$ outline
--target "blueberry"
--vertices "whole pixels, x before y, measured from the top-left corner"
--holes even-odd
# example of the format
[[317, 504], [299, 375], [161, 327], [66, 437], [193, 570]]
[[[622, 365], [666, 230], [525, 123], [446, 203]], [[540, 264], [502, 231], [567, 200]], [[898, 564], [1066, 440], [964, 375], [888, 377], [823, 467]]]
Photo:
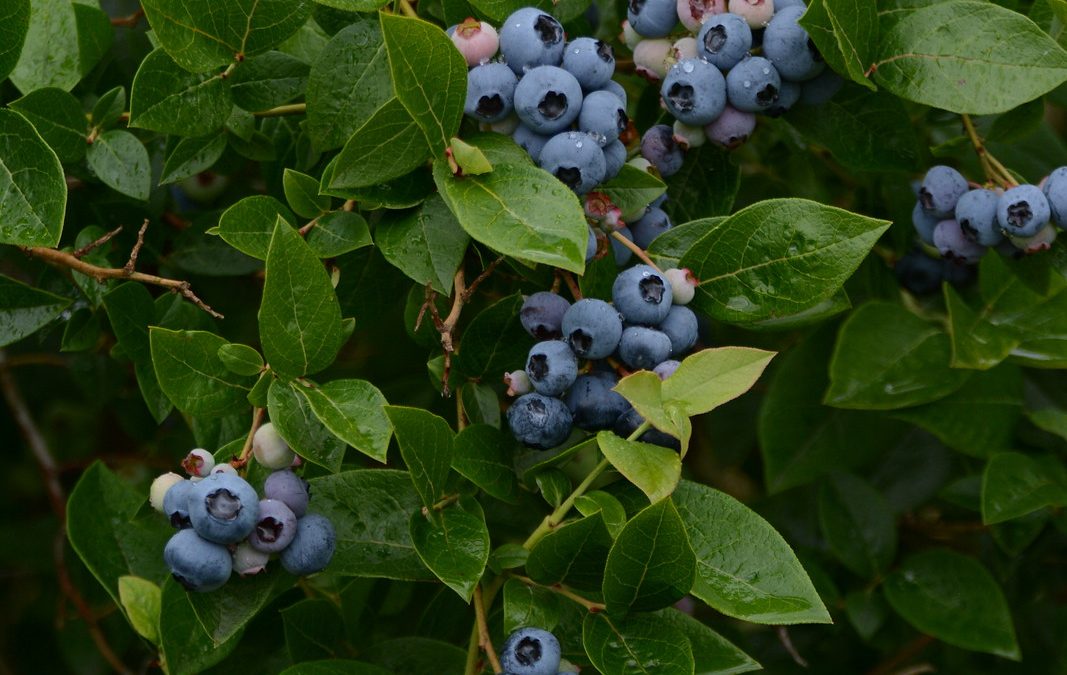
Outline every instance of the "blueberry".
[[756, 56], [748, 56], [731, 69], [726, 76], [727, 93], [730, 105], [739, 110], [749, 112], [759, 112], [772, 108], [777, 102], [781, 85], [781, 79], [773, 64], [767, 58]]
[[710, 123], [721, 114], [726, 103], [726, 81], [716, 67], [701, 59], [686, 59], [675, 64], [668, 72], [662, 83], [660, 90], [663, 102], [668, 111], [679, 120], [689, 125], [700, 126]]
[[661, 38], [669, 35], [678, 21], [676, 6], [676, 0], [629, 0], [627, 7], [627, 19], [634, 31], [645, 37], [654, 38]]
[[626, 106], [628, 99], [626, 91], [621, 84], [613, 80], [608, 80], [601, 89], [602, 90], [616, 95], [625, 107]]
[[800, 99], [803, 88], [802, 83], [785, 80], [783, 78], [779, 92], [778, 100], [769, 108], [764, 113], [771, 117], [778, 117], [789, 111]]
[[165, 512], [164, 504], [166, 495], [170, 488], [184, 480], [180, 475], [172, 472], [168, 472], [157, 477], [151, 484], [149, 494], [149, 502], [153, 509], [161, 513]]
[[538, 393], [531, 393], [522, 396], [515, 400], [507, 412], [508, 423], [514, 437], [525, 445], [542, 449], [549, 449], [562, 443], [570, 434], [572, 423], [571, 413], [563, 402], [556, 398], [545, 396]]
[[470, 117], [485, 122], [497, 122], [508, 116], [513, 110], [515, 89], [518, 81], [514, 73], [503, 63], [487, 63], [473, 68], [468, 72], [468, 81], [466, 101], [464, 111]]
[[721, 70], [726, 71], [730, 69], [746, 57], [752, 46], [752, 30], [741, 16], [733, 14], [718, 14], [707, 19], [700, 28], [696, 38], [699, 55]]
[[269, 469], [282, 469], [290, 466], [295, 458], [295, 454], [286, 442], [278, 433], [273, 424], [269, 422], [260, 426], [256, 431], [253, 438], [253, 454], [260, 464]]
[[955, 260], [942, 260], [943, 265], [942, 269], [944, 280], [955, 287], [960, 288], [972, 283], [977, 278], [978, 270], [978, 266], [972, 265], [967, 265]]
[[289, 544], [295, 536], [297, 517], [287, 505], [279, 500], [267, 499], [261, 499], [258, 505], [258, 517], [252, 530], [248, 537], [249, 544], [257, 550], [269, 553], [278, 553]]
[[610, 92], [602, 90], [598, 90], [589, 94], [584, 98], [582, 108], [578, 118], [579, 129], [593, 136], [601, 147], [618, 140], [621, 134], [625, 132], [629, 125], [629, 119], [626, 113], [624, 105], [617, 96]]
[[945, 261], [933, 258], [918, 249], [908, 252], [895, 263], [894, 272], [900, 285], [917, 296], [931, 295], [939, 291], [944, 277], [943, 271]]
[[567, 394], [566, 404], [572, 415], [574, 425], [582, 429], [592, 431], [604, 429], [612, 429], [617, 418], [631, 406], [626, 399], [612, 389], [617, 383], [617, 379], [611, 372], [597, 372], [579, 376]]
[[962, 195], [969, 191], [969, 187], [966, 178], [956, 170], [947, 166], [939, 165], [931, 168], [924, 177], [918, 195], [919, 202], [924, 210], [929, 214], [942, 219], [951, 218], [954, 214], [957, 202]]
[[631, 326], [624, 329], [620, 341], [618, 352], [620, 358], [625, 365], [634, 370], [651, 369], [671, 355], [671, 340], [666, 334], [658, 330], [641, 326]]
[[705, 22], [710, 21], [714, 16], [726, 12], [726, 0], [677, 0], [676, 9], [679, 19], [686, 28], [693, 33], [697, 33]]
[[958, 200], [955, 209], [955, 217], [966, 237], [984, 246], [995, 246], [1002, 240], [1003, 236], [997, 224], [997, 204], [1000, 196], [991, 190], [975, 189], [963, 194]]
[[742, 112], [727, 104], [720, 116], [705, 127], [705, 133], [710, 141], [728, 150], [736, 149], [746, 142], [756, 127], [756, 119], [754, 114], [750, 112]]
[[643, 136], [641, 142], [641, 155], [653, 165], [662, 177], [666, 178], [676, 173], [681, 169], [684, 159], [684, 154], [673, 137], [673, 129], [669, 126], [661, 124], [650, 127]]
[[265, 479], [263, 494], [266, 499], [279, 501], [287, 505], [297, 518], [302, 517], [306, 512], [310, 496], [308, 482], [288, 469], [273, 472]]
[[[633, 255], [632, 250], [624, 244], [611, 236], [610, 242], [614, 259], [617, 266], [621, 267], [629, 262]], [[616, 230], [621, 236], [633, 243], [633, 236], [630, 228], [625, 225]]]
[[646, 250], [655, 238], [672, 227], [669, 217], [662, 209], [653, 207], [648, 209], [642, 217], [635, 223], [631, 227], [634, 243]]
[[499, 32], [500, 50], [507, 64], [517, 75], [521, 75], [528, 69], [544, 65], [557, 65], [562, 61], [564, 45], [564, 31], [558, 20], [538, 9], [527, 7], [513, 12], [504, 22]]
[[298, 520], [296, 533], [292, 541], [280, 554], [280, 560], [284, 569], [295, 576], [304, 576], [321, 571], [327, 567], [335, 550], [336, 540], [334, 528], [329, 519], [319, 514], [309, 514]]
[[597, 299], [585, 298], [574, 303], [563, 317], [562, 327], [564, 336], [575, 354], [579, 357], [587, 359], [603, 359], [613, 353], [618, 345], [623, 330], [622, 321], [617, 310], [606, 302]]
[[513, 141], [527, 152], [535, 163], [539, 162], [541, 151], [551, 136], [537, 133], [525, 125], [520, 123], [516, 128], [512, 134]]
[[585, 260], [587, 263], [595, 258], [598, 248], [598, 242], [597, 237], [592, 228], [588, 228], [587, 243], [585, 256]]
[[1000, 227], [1005, 235], [1017, 237], [1033, 237], [1049, 222], [1051, 215], [1049, 203], [1041, 190], [1032, 185], [1021, 185], [1010, 189], [1000, 196], [997, 205], [997, 219]]
[[1050, 208], [1050, 215], [1053, 222], [1061, 228], [1067, 229], [1067, 167], [1058, 167], [1045, 180], [1042, 189]]
[[728, 12], [741, 16], [748, 24], [752, 28], [761, 28], [767, 26], [773, 15], [775, 10], [775, 5], [774, 0], [729, 0], [728, 5]]
[[192, 477], [203, 477], [208, 476], [215, 465], [215, 460], [211, 453], [204, 449], [197, 448], [189, 452], [187, 456], [181, 462], [182, 468]]
[[913, 208], [912, 217], [912, 223], [920, 239], [925, 243], [933, 245], [933, 232], [939, 220], [936, 216], [931, 215], [924, 210], [921, 202], [917, 202]]
[[680, 367], [681, 363], [676, 360], [666, 360], [658, 364], [652, 371], [662, 380], [666, 380]]
[[177, 532], [168, 540], [163, 553], [164, 561], [174, 577], [186, 590], [204, 592], [215, 590], [223, 586], [230, 576], [232, 565], [229, 551], [223, 546], [203, 539], [194, 530], [185, 529]]
[[462, 55], [469, 66], [476, 66], [487, 61], [496, 54], [499, 44], [499, 40], [497, 32], [489, 23], [469, 18], [456, 26], [450, 37]]
[[943, 257], [959, 261], [965, 264], [974, 264], [985, 254], [986, 247], [972, 241], [965, 236], [956, 220], [942, 220], [936, 227], [933, 234], [933, 243]]
[[561, 329], [563, 316], [570, 307], [570, 303], [559, 294], [541, 291], [528, 296], [524, 301], [519, 313], [520, 322], [528, 333], [539, 340], [546, 340], [562, 337]]
[[807, 32], [797, 22], [807, 9], [794, 7], [778, 11], [767, 26], [763, 38], [763, 53], [774, 64], [782, 78], [795, 81], [805, 81], [813, 78], [822, 72], [825, 67], [825, 63]]
[[540, 166], [558, 179], [577, 194], [584, 195], [598, 185], [606, 176], [606, 163], [603, 152], [595, 138], [586, 133], [570, 131], [558, 134], [549, 140], [542, 149], [540, 157]]
[[271, 554], [254, 549], [248, 542], [241, 542], [234, 550], [232, 554], [232, 570], [243, 577], [252, 576], [264, 572]]
[[696, 344], [698, 337], [698, 324], [696, 315], [688, 307], [672, 305], [665, 319], [658, 325], [658, 329], [669, 337], [671, 346], [671, 355], [675, 357], [683, 356]]
[[577, 360], [574, 353], [566, 342], [553, 340], [536, 343], [528, 353], [525, 370], [535, 391], [546, 396], [558, 396], [567, 390], [574, 382], [577, 376]]
[[579, 37], [567, 44], [563, 54], [562, 67], [573, 75], [578, 81], [584, 91], [589, 92], [603, 88], [610, 81], [615, 69], [615, 60], [613, 48], [609, 44], [591, 37]]
[[789, 8], [798, 7], [805, 10], [807, 6], [806, 0], [775, 0], [774, 7], [776, 13], [781, 12]]
[[659, 324], [667, 315], [672, 304], [672, 289], [670, 283], [664, 275], [648, 265], [641, 264], [630, 268], [620, 273], [613, 282], [612, 295], [614, 306], [627, 322], [636, 324], [653, 325]]
[[558, 640], [550, 632], [536, 628], [526, 627], [517, 630], [510, 635], [501, 648], [500, 661], [504, 671], [516, 675], [557, 675], [561, 659], [561, 650]]
[[602, 149], [605, 160], [605, 181], [609, 180], [617, 175], [626, 161], [627, 155], [627, 149], [621, 141], [617, 140], [605, 145]]
[[[634, 409], [632, 408], [618, 417], [613, 431], [618, 435], [625, 438], [630, 436], [646, 420]], [[679, 440], [655, 428], [651, 428], [638, 438], [639, 441], [673, 449], [680, 450]]]
[[248, 536], [257, 522], [258, 514], [258, 497], [254, 488], [241, 477], [225, 474], [213, 474], [196, 483], [191, 490], [188, 503], [190, 521], [193, 527], [202, 538], [221, 544], [235, 543]]
[[162, 505], [164, 514], [173, 527], [181, 529], [191, 527], [188, 504], [189, 499], [194, 483], [186, 478], [178, 482], [174, 483], [165, 493]]
[[820, 75], [803, 83], [800, 95], [800, 100], [804, 105], [813, 106], [822, 105], [834, 97], [844, 84], [844, 79], [831, 69], [827, 67]]
[[579, 83], [569, 72], [555, 66], [539, 66], [527, 72], [517, 84], [513, 100], [519, 119], [533, 131], [543, 134], [553, 134], [564, 130], [577, 119], [582, 106], [583, 96]]

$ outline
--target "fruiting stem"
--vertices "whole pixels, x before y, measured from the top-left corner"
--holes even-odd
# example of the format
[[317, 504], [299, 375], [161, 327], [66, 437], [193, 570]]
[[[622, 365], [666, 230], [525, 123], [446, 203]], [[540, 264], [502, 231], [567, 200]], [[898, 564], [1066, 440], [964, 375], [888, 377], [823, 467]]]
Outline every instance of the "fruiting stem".
[[617, 231], [613, 231], [611, 235], [615, 240], [619, 242], [631, 251], [646, 264], [652, 267], [659, 272], [664, 272], [652, 260], [643, 249]]
[[603, 603], [594, 602], [578, 594], [565, 585], [561, 584], [544, 585], [540, 584], [525, 576], [513, 573], [509, 573], [510, 576], [532, 587], [544, 588], [565, 597], [578, 604], [584, 607], [590, 612], [600, 612], [605, 611], [606, 607]]
[[252, 452], [254, 436], [259, 427], [261, 426], [265, 412], [265, 408], [255, 407], [253, 411], [252, 423], [241, 452], [237, 459], [233, 460], [231, 464], [235, 468], [239, 469], [246, 465]]
[[419, 18], [417, 13], [413, 7], [409, 0], [400, 0], [399, 5], [401, 13], [410, 18]]
[[474, 603], [476, 618], [476, 624], [479, 638], [479, 646], [486, 654], [494, 673], [495, 674], [503, 673], [503, 669], [491, 641], [486, 619], [486, 610], [483, 601], [483, 594], [480, 582], [475, 586], [474, 593]]
[[574, 300], [577, 301], [582, 299], [583, 295], [579, 286], [570, 273], [564, 270], [557, 270], [558, 278], [561, 278], [568, 287]]
[[987, 178], [1002, 187], [1009, 188], [1017, 185], [1009, 170], [992, 155], [985, 146], [974, 125], [970, 115], [964, 113], [961, 117], [964, 128], [982, 165]]
[[295, 103], [275, 107], [267, 110], [253, 112], [254, 117], [277, 117], [291, 115], [305, 114], [307, 108], [306, 103]]

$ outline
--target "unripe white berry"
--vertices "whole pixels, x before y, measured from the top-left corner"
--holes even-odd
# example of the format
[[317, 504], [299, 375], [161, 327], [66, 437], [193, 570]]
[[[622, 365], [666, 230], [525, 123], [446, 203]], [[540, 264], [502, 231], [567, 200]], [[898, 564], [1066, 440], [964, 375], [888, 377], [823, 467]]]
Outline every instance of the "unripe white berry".
[[774, 0], [729, 0], [728, 7], [729, 12], [740, 16], [745, 19], [749, 26], [754, 29], [759, 29], [767, 26], [774, 14]]
[[223, 463], [215, 466], [211, 471], [212, 474], [221, 473], [225, 473], [234, 475], [238, 474], [237, 470], [229, 463]]
[[204, 477], [210, 474], [215, 465], [215, 461], [213, 455], [205, 449], [198, 448], [193, 450], [182, 460], [181, 465], [184, 470], [192, 477]]
[[663, 273], [671, 284], [673, 304], [686, 305], [693, 299], [698, 281], [688, 269], [670, 268]]
[[271, 469], [280, 469], [288, 467], [293, 463], [294, 454], [290, 447], [274, 428], [272, 423], [267, 423], [259, 427], [253, 437], [253, 453], [258, 462], [265, 467]]
[[505, 384], [508, 386], [507, 395], [512, 396], [519, 396], [531, 392], [531, 383], [527, 374], [524, 370], [517, 370], [505, 374], [503, 379]]
[[244, 577], [251, 576], [263, 572], [270, 558], [270, 554], [256, 550], [246, 541], [239, 544], [234, 551], [232, 556], [233, 560], [232, 566], [234, 571]]
[[149, 501], [152, 508], [161, 513], [163, 512], [163, 504], [164, 498], [168, 490], [174, 485], [184, 480], [179, 474], [172, 472], [167, 472], [155, 478], [150, 487]]

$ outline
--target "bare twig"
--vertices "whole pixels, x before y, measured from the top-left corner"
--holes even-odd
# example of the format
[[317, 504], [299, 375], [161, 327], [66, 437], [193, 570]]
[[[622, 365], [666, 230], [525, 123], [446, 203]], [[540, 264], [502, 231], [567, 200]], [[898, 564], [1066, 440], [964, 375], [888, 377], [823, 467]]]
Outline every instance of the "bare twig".
[[84, 246], [76, 250], [72, 254], [73, 256], [80, 259], [86, 255], [109, 241], [123, 230], [123, 226], [120, 226]]
[[136, 243], [132, 249], [128, 260], [123, 268], [128, 276], [134, 273], [138, 256], [144, 244], [144, 236], [149, 223], [149, 219], [145, 219], [138, 232]]
[[776, 630], [778, 638], [783, 647], [791, 657], [796, 664], [803, 668], [809, 668], [809, 663], [798, 652], [792, 642], [786, 626], [778, 626]]
[[464, 302], [468, 302], [477, 288], [485, 279], [489, 277], [499, 264], [503, 262], [505, 256], [500, 256], [492, 261], [467, 288], [463, 294], [463, 298]]
[[483, 602], [483, 595], [480, 583], [475, 585], [474, 594], [474, 604], [476, 615], [476, 621], [479, 638], [478, 642], [479, 646], [485, 653], [495, 674], [503, 673], [503, 669], [491, 641], [486, 619], [486, 609]]

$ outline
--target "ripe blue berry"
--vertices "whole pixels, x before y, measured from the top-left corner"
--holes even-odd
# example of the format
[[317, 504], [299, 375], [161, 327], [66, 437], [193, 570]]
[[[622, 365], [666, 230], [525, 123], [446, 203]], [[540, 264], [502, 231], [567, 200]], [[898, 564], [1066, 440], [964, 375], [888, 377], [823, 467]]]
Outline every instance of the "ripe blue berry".
[[940, 219], [926, 212], [923, 208], [921, 202], [916, 202], [912, 214], [912, 223], [920, 239], [925, 243], [933, 245], [933, 232]]
[[684, 154], [673, 137], [673, 130], [669, 125], [655, 125], [647, 130], [641, 139], [641, 155], [653, 165], [661, 176], [665, 178], [675, 174], [681, 169], [684, 159]]
[[289, 507], [281, 501], [270, 499], [264, 499], [259, 501], [258, 510], [258, 518], [253, 529], [248, 537], [249, 544], [257, 550], [268, 553], [277, 553], [289, 545], [296, 533], [297, 517]]
[[831, 69], [827, 67], [820, 75], [803, 83], [799, 100], [805, 105], [812, 106], [819, 106], [830, 100], [841, 88], [844, 84], [844, 79]]
[[664, 103], [668, 111], [683, 123], [695, 126], [700, 126], [710, 123], [721, 114], [726, 104], [726, 81], [717, 67], [701, 59], [685, 59], [673, 65], [662, 82], [660, 92]]
[[249, 535], [256, 523], [258, 515], [258, 497], [254, 488], [241, 477], [228, 474], [212, 474], [195, 484], [191, 490], [188, 503], [190, 522], [198, 534], [205, 539], [221, 544], [236, 543]]
[[778, 117], [789, 111], [800, 99], [803, 87], [801, 83], [791, 81], [782, 79], [778, 100], [769, 108], [764, 113], [771, 117]]
[[535, 391], [546, 396], [559, 396], [574, 383], [577, 376], [577, 360], [574, 353], [566, 342], [553, 340], [536, 343], [530, 350], [528, 354], [525, 370]]
[[956, 220], [942, 220], [936, 227], [933, 234], [934, 245], [945, 258], [959, 261], [965, 264], [975, 264], [983, 256], [987, 248], [971, 240], [965, 236]]
[[728, 72], [726, 78], [727, 93], [730, 105], [739, 110], [749, 112], [760, 112], [771, 108], [776, 104], [781, 86], [781, 79], [773, 64], [766, 57], [750, 56], [745, 58]]
[[618, 417], [630, 407], [626, 399], [612, 389], [617, 383], [617, 378], [610, 372], [595, 372], [590, 374], [579, 376], [567, 394], [566, 404], [572, 415], [574, 425], [582, 429], [592, 431], [612, 428]]
[[535, 628], [525, 627], [515, 631], [507, 639], [501, 649], [500, 661], [504, 671], [516, 675], [557, 675], [561, 659], [561, 650], [558, 640], [550, 632]]
[[164, 561], [174, 577], [186, 590], [204, 592], [215, 590], [223, 586], [230, 576], [232, 565], [230, 553], [224, 546], [202, 539], [193, 529], [183, 529], [174, 534], [168, 541], [163, 552]]
[[532, 336], [540, 340], [547, 340], [562, 337], [561, 329], [563, 317], [571, 305], [566, 299], [555, 293], [541, 291], [528, 296], [524, 301], [519, 313], [520, 321], [526, 331]]
[[624, 105], [617, 96], [610, 92], [603, 90], [598, 90], [589, 94], [584, 98], [582, 108], [578, 118], [578, 125], [580, 130], [591, 135], [601, 147], [618, 140], [619, 136], [628, 129], [629, 121]]
[[671, 346], [671, 356], [679, 357], [685, 354], [695, 345], [698, 338], [698, 322], [695, 313], [687, 307], [676, 305], [672, 305], [665, 319], [658, 325], [658, 329], [669, 337]]
[[518, 118], [533, 131], [543, 134], [554, 134], [564, 130], [577, 119], [582, 106], [583, 96], [579, 83], [569, 72], [555, 66], [539, 66], [528, 71], [517, 84], [514, 96], [514, 104]]
[[662, 380], [668, 379], [678, 368], [682, 364], [676, 360], [667, 360], [658, 364], [652, 371]]
[[598, 248], [598, 241], [596, 235], [591, 228], [588, 231], [587, 242], [587, 246], [585, 255], [585, 259], [587, 263], [595, 258]]
[[329, 519], [319, 514], [308, 514], [297, 521], [297, 529], [293, 541], [280, 553], [280, 560], [284, 569], [295, 576], [304, 576], [321, 571], [327, 567], [334, 553], [336, 542], [334, 529]]
[[658, 330], [641, 326], [628, 326], [622, 333], [618, 350], [619, 356], [625, 365], [634, 370], [651, 369], [671, 355], [671, 340], [666, 334]]
[[606, 176], [606, 163], [603, 152], [596, 139], [587, 133], [570, 131], [558, 134], [550, 139], [542, 149], [540, 156], [540, 166], [558, 179], [577, 194], [584, 195], [598, 185]]
[[672, 227], [669, 217], [662, 209], [653, 207], [648, 209], [642, 217], [635, 223], [631, 227], [634, 243], [646, 250], [655, 238]]
[[520, 77], [526, 70], [544, 65], [557, 65], [561, 62], [564, 46], [564, 31], [558, 20], [538, 9], [527, 7], [514, 12], [504, 21], [499, 32], [500, 50], [507, 64]]
[[470, 117], [485, 122], [496, 122], [505, 118], [512, 112], [515, 89], [518, 81], [513, 72], [503, 63], [487, 63], [473, 68], [468, 72], [468, 85], [464, 112]]
[[720, 116], [704, 128], [707, 138], [717, 145], [729, 150], [735, 149], [746, 142], [756, 127], [756, 118], [754, 113], [740, 111], [727, 104]]
[[163, 503], [163, 512], [173, 527], [181, 529], [191, 527], [188, 503], [194, 483], [186, 478], [170, 486], [164, 496]]
[[622, 321], [617, 310], [606, 302], [597, 299], [585, 298], [574, 303], [563, 317], [562, 328], [564, 336], [575, 354], [579, 357], [587, 359], [603, 359], [613, 353], [618, 345], [623, 330]]
[[825, 67], [825, 63], [806, 30], [797, 23], [806, 10], [800, 6], [778, 11], [771, 20], [763, 34], [763, 53], [775, 66], [782, 78], [795, 81], [803, 81], [811, 79], [820, 74]]
[[939, 291], [944, 277], [943, 270], [945, 261], [930, 257], [920, 250], [913, 250], [901, 257], [894, 266], [894, 272], [901, 286], [918, 296], [931, 295]]
[[1021, 185], [1010, 189], [1000, 196], [997, 206], [997, 220], [1005, 235], [1017, 237], [1033, 237], [1049, 222], [1051, 215], [1049, 204], [1041, 190], [1032, 185]]
[[[645, 420], [634, 408], [619, 416], [614, 428], [615, 434], [625, 438], [628, 437], [642, 425]], [[655, 428], [651, 428], [636, 440], [677, 450], [681, 449], [679, 440]]]
[[627, 158], [627, 151], [625, 146], [621, 141], [617, 140], [605, 145], [602, 149], [605, 160], [605, 181], [615, 177], [619, 173]]
[[525, 125], [520, 123], [516, 128], [512, 134], [513, 141], [527, 152], [535, 163], [539, 162], [542, 149], [552, 136], [537, 133]]
[[628, 99], [626, 91], [621, 84], [613, 80], [608, 80], [602, 88], [600, 89], [616, 95], [625, 107], [627, 103]]
[[646, 325], [657, 325], [666, 317], [672, 304], [672, 289], [670, 283], [664, 275], [648, 265], [641, 264], [630, 268], [620, 273], [613, 282], [612, 295], [614, 306], [627, 322]]
[[741, 61], [748, 53], [752, 46], [752, 31], [743, 18], [734, 14], [718, 14], [708, 18], [700, 28], [696, 38], [698, 54], [720, 70], [727, 71]]
[[517, 398], [508, 409], [507, 414], [508, 423], [514, 437], [525, 445], [541, 449], [549, 449], [562, 443], [570, 434], [572, 423], [571, 414], [566, 405], [559, 399], [535, 393], [530, 393]]
[[627, 8], [627, 20], [634, 31], [640, 35], [651, 38], [659, 38], [667, 36], [678, 22], [678, 17], [676, 7], [676, 0], [629, 0]]
[[567, 44], [563, 54], [562, 67], [569, 72], [578, 80], [584, 91], [589, 92], [603, 88], [610, 81], [615, 69], [615, 60], [613, 48], [609, 44], [591, 37], [579, 37]]
[[1004, 238], [997, 223], [997, 204], [1000, 196], [991, 190], [975, 189], [964, 194], [958, 199], [955, 209], [955, 218], [964, 234], [970, 239], [984, 246], [995, 246]]
[[297, 518], [302, 517], [306, 512], [310, 496], [308, 482], [290, 470], [286, 469], [273, 472], [266, 478], [264, 485], [264, 498], [280, 501], [287, 505]]
[[924, 177], [918, 195], [918, 199], [924, 211], [931, 215], [941, 219], [950, 218], [954, 216], [956, 204], [960, 197], [969, 190], [967, 180], [956, 170], [947, 166], [939, 165], [931, 168]]
[[1045, 181], [1042, 190], [1049, 204], [1051, 220], [1060, 227], [1067, 229], [1067, 167], [1059, 167], [1050, 174]]
[[[615, 263], [619, 267], [623, 266], [629, 262], [633, 255], [631, 249], [611, 236], [610, 242]], [[625, 225], [616, 230], [621, 236], [633, 243], [633, 236], [630, 228]]]

